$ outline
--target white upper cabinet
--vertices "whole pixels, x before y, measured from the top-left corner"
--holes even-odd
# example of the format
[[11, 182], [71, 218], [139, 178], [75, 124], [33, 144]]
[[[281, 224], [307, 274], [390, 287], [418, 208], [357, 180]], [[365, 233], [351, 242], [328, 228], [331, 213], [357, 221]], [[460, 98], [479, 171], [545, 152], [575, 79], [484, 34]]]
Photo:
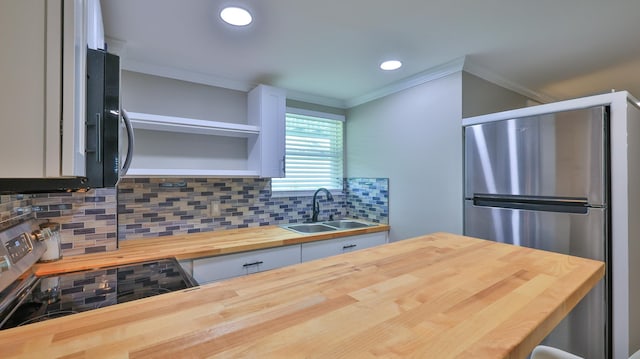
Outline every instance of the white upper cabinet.
[[85, 32], [84, 28], [85, 4], [82, 0], [18, 0], [0, 2], [0, 44], [2, 51], [0, 58], [0, 76], [2, 83], [0, 90], [0, 118], [2, 129], [0, 133], [0, 178], [35, 178], [73, 176], [84, 176], [84, 92]]
[[248, 117], [249, 123], [260, 127], [260, 136], [249, 140], [249, 166], [258, 170], [261, 177], [280, 178], [285, 176], [285, 127], [286, 105], [286, 93], [284, 90], [264, 85], [260, 85], [248, 93]]
[[284, 152], [285, 90], [262, 85], [247, 93], [126, 71], [123, 75], [123, 102], [133, 126], [135, 137], [133, 160], [127, 176], [157, 176], [268, 177], [281, 176]]

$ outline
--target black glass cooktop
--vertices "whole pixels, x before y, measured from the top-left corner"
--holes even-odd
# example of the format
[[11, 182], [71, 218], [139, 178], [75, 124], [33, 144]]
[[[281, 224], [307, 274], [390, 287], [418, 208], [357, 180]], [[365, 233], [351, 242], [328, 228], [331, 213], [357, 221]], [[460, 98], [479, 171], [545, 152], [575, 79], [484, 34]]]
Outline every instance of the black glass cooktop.
[[193, 281], [182, 269], [174, 258], [109, 268], [78, 272], [40, 278], [33, 286], [8, 317], [3, 319], [0, 329], [10, 328], [90, 310], [188, 288], [196, 285]]

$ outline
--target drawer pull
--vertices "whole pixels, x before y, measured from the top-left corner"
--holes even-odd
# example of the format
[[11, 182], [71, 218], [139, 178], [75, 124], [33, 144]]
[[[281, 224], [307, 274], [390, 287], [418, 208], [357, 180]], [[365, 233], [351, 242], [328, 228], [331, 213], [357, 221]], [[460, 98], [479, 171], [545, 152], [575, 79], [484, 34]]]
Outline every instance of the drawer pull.
[[248, 263], [244, 264], [243, 267], [247, 267], [257, 265], [263, 264], [263, 261], [255, 261], [257, 262]]
[[357, 246], [356, 244], [349, 244], [351, 245], [347, 245], [343, 246], [343, 249], [348, 249], [353, 248]]

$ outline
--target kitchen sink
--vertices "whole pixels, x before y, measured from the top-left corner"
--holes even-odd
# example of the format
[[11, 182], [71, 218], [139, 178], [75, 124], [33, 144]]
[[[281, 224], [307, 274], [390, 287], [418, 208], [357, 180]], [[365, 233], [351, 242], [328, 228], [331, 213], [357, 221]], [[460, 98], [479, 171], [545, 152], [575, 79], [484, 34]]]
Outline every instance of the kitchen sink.
[[286, 225], [282, 227], [290, 230], [297, 232], [305, 234], [314, 233], [318, 233], [331, 231], [335, 231], [337, 228], [325, 225], [326, 224], [310, 223], [306, 224], [300, 224]]
[[337, 221], [332, 221], [322, 222], [322, 224], [339, 229], [350, 229], [363, 228], [372, 226], [372, 225], [365, 223], [357, 221], [351, 220], [335, 220]]
[[282, 228], [305, 234], [328, 232], [338, 230], [353, 229], [369, 227], [374, 225], [352, 220], [337, 220], [333, 221], [328, 221], [320, 223], [307, 223], [297, 224], [283, 225]]

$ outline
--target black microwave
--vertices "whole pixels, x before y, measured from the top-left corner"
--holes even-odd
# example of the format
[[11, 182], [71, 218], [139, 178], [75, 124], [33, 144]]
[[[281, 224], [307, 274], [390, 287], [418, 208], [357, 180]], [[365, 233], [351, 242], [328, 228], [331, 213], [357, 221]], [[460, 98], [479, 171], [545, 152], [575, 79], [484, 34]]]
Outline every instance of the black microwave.
[[120, 68], [119, 57], [102, 50], [87, 49], [86, 110], [86, 135], [85, 139], [86, 179], [86, 186], [92, 188], [114, 187], [118, 182], [120, 171], [119, 139], [120, 135]]
[[[12, 178], [0, 179], [0, 194], [23, 193], [37, 193], [87, 190], [91, 188], [114, 187], [130, 163], [133, 147], [133, 132], [125, 111], [120, 109], [120, 64], [119, 57], [102, 50], [87, 49], [86, 76], [85, 165], [85, 177], [41, 178]], [[124, 164], [120, 164], [120, 118], [124, 121], [129, 143], [127, 156]]]

